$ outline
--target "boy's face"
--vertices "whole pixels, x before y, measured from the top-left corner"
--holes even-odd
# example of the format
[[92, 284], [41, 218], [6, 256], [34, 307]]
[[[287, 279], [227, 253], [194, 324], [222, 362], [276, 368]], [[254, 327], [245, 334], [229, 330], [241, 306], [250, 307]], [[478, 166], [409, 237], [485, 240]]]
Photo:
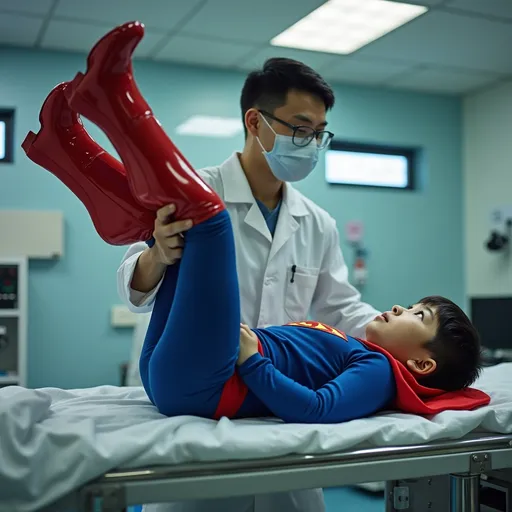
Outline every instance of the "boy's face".
[[366, 328], [366, 339], [370, 342], [380, 346], [386, 350], [399, 361], [406, 365], [408, 369], [419, 376], [424, 376], [434, 372], [437, 363], [432, 359], [430, 353], [423, 346], [436, 335], [438, 327], [435, 309], [422, 304], [417, 304], [408, 309], [395, 305], [392, 310], [376, 317]]

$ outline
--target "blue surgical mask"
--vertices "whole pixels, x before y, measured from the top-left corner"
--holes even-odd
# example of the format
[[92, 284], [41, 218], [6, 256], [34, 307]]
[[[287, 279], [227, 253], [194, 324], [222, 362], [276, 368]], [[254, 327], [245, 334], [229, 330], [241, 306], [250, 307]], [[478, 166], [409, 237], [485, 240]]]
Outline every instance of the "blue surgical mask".
[[316, 139], [312, 140], [307, 146], [300, 147], [293, 144], [293, 137], [277, 134], [272, 128], [266, 119], [262, 116], [269, 127], [275, 134], [275, 138], [274, 145], [271, 151], [266, 151], [263, 147], [259, 138], [257, 138], [258, 142], [263, 149], [263, 153], [272, 172], [278, 180], [288, 182], [296, 182], [304, 179], [313, 171], [318, 161], [318, 155], [319, 151]]

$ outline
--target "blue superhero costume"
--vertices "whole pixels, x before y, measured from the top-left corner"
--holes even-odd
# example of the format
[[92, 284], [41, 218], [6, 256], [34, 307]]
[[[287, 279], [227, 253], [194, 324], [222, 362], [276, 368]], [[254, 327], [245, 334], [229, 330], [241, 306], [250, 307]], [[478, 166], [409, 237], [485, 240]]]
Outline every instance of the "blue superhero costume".
[[[386, 357], [365, 347], [361, 342], [336, 330], [315, 322], [306, 322], [285, 326], [254, 330], [262, 345], [263, 353], [254, 355], [238, 368], [240, 376], [250, 391], [239, 411], [239, 415], [272, 414], [288, 422], [313, 423], [337, 423], [369, 415], [391, 404], [395, 394], [395, 385], [392, 369]], [[265, 405], [262, 410], [260, 403]]]
[[449, 393], [421, 386], [407, 369], [384, 350], [366, 341], [353, 338], [331, 327], [308, 321], [282, 326], [253, 330], [259, 340], [259, 351], [237, 369], [240, 329], [240, 304], [233, 233], [229, 214], [225, 210], [194, 227], [188, 232], [181, 262], [168, 268], [158, 292], [140, 360], [140, 372], [145, 391], [161, 413], [169, 416], [192, 415], [210, 418], [276, 416], [288, 422], [314, 423], [336, 423], [370, 415], [386, 407], [391, 407], [417, 414], [433, 414], [448, 409], [471, 409], [487, 404], [490, 398], [480, 390], [470, 389]]
[[365, 347], [362, 343], [331, 328], [311, 328], [311, 324], [281, 326], [254, 330], [260, 341], [260, 352], [236, 369], [240, 334], [240, 306], [233, 234], [229, 214], [224, 211], [188, 231], [181, 263], [168, 268], [157, 296], [140, 361], [140, 373], [147, 394], [162, 413], [170, 416], [187, 414], [213, 418], [219, 415], [218, 407], [226, 388], [236, 372], [248, 389], [239, 409], [230, 413], [232, 417], [276, 416], [286, 421], [326, 423], [339, 422], [371, 414], [391, 403], [396, 393], [392, 369], [386, 357]]

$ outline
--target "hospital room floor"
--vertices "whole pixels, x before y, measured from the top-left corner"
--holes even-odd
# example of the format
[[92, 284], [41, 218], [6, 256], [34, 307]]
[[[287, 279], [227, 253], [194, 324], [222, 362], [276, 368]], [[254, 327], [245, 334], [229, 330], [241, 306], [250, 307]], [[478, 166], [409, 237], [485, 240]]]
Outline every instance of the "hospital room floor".
[[[356, 489], [346, 487], [329, 489], [325, 491], [326, 512], [381, 512], [385, 511], [383, 494], [377, 494], [369, 493]], [[141, 512], [141, 507], [131, 507], [128, 512]]]
[[371, 493], [358, 489], [347, 487], [328, 489], [324, 492], [326, 507], [326, 512], [384, 512], [385, 508], [383, 494], [379, 493]]

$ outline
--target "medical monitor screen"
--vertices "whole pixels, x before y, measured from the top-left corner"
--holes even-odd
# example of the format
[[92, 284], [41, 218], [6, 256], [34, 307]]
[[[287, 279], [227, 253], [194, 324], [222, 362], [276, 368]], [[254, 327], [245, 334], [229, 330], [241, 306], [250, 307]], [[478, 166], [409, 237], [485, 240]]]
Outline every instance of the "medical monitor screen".
[[502, 297], [498, 298], [471, 298], [471, 310], [470, 314], [472, 322], [480, 334], [482, 345], [487, 348], [495, 350], [497, 349], [508, 350], [512, 349], [512, 330], [510, 324], [510, 319], [512, 316], [512, 297]]

